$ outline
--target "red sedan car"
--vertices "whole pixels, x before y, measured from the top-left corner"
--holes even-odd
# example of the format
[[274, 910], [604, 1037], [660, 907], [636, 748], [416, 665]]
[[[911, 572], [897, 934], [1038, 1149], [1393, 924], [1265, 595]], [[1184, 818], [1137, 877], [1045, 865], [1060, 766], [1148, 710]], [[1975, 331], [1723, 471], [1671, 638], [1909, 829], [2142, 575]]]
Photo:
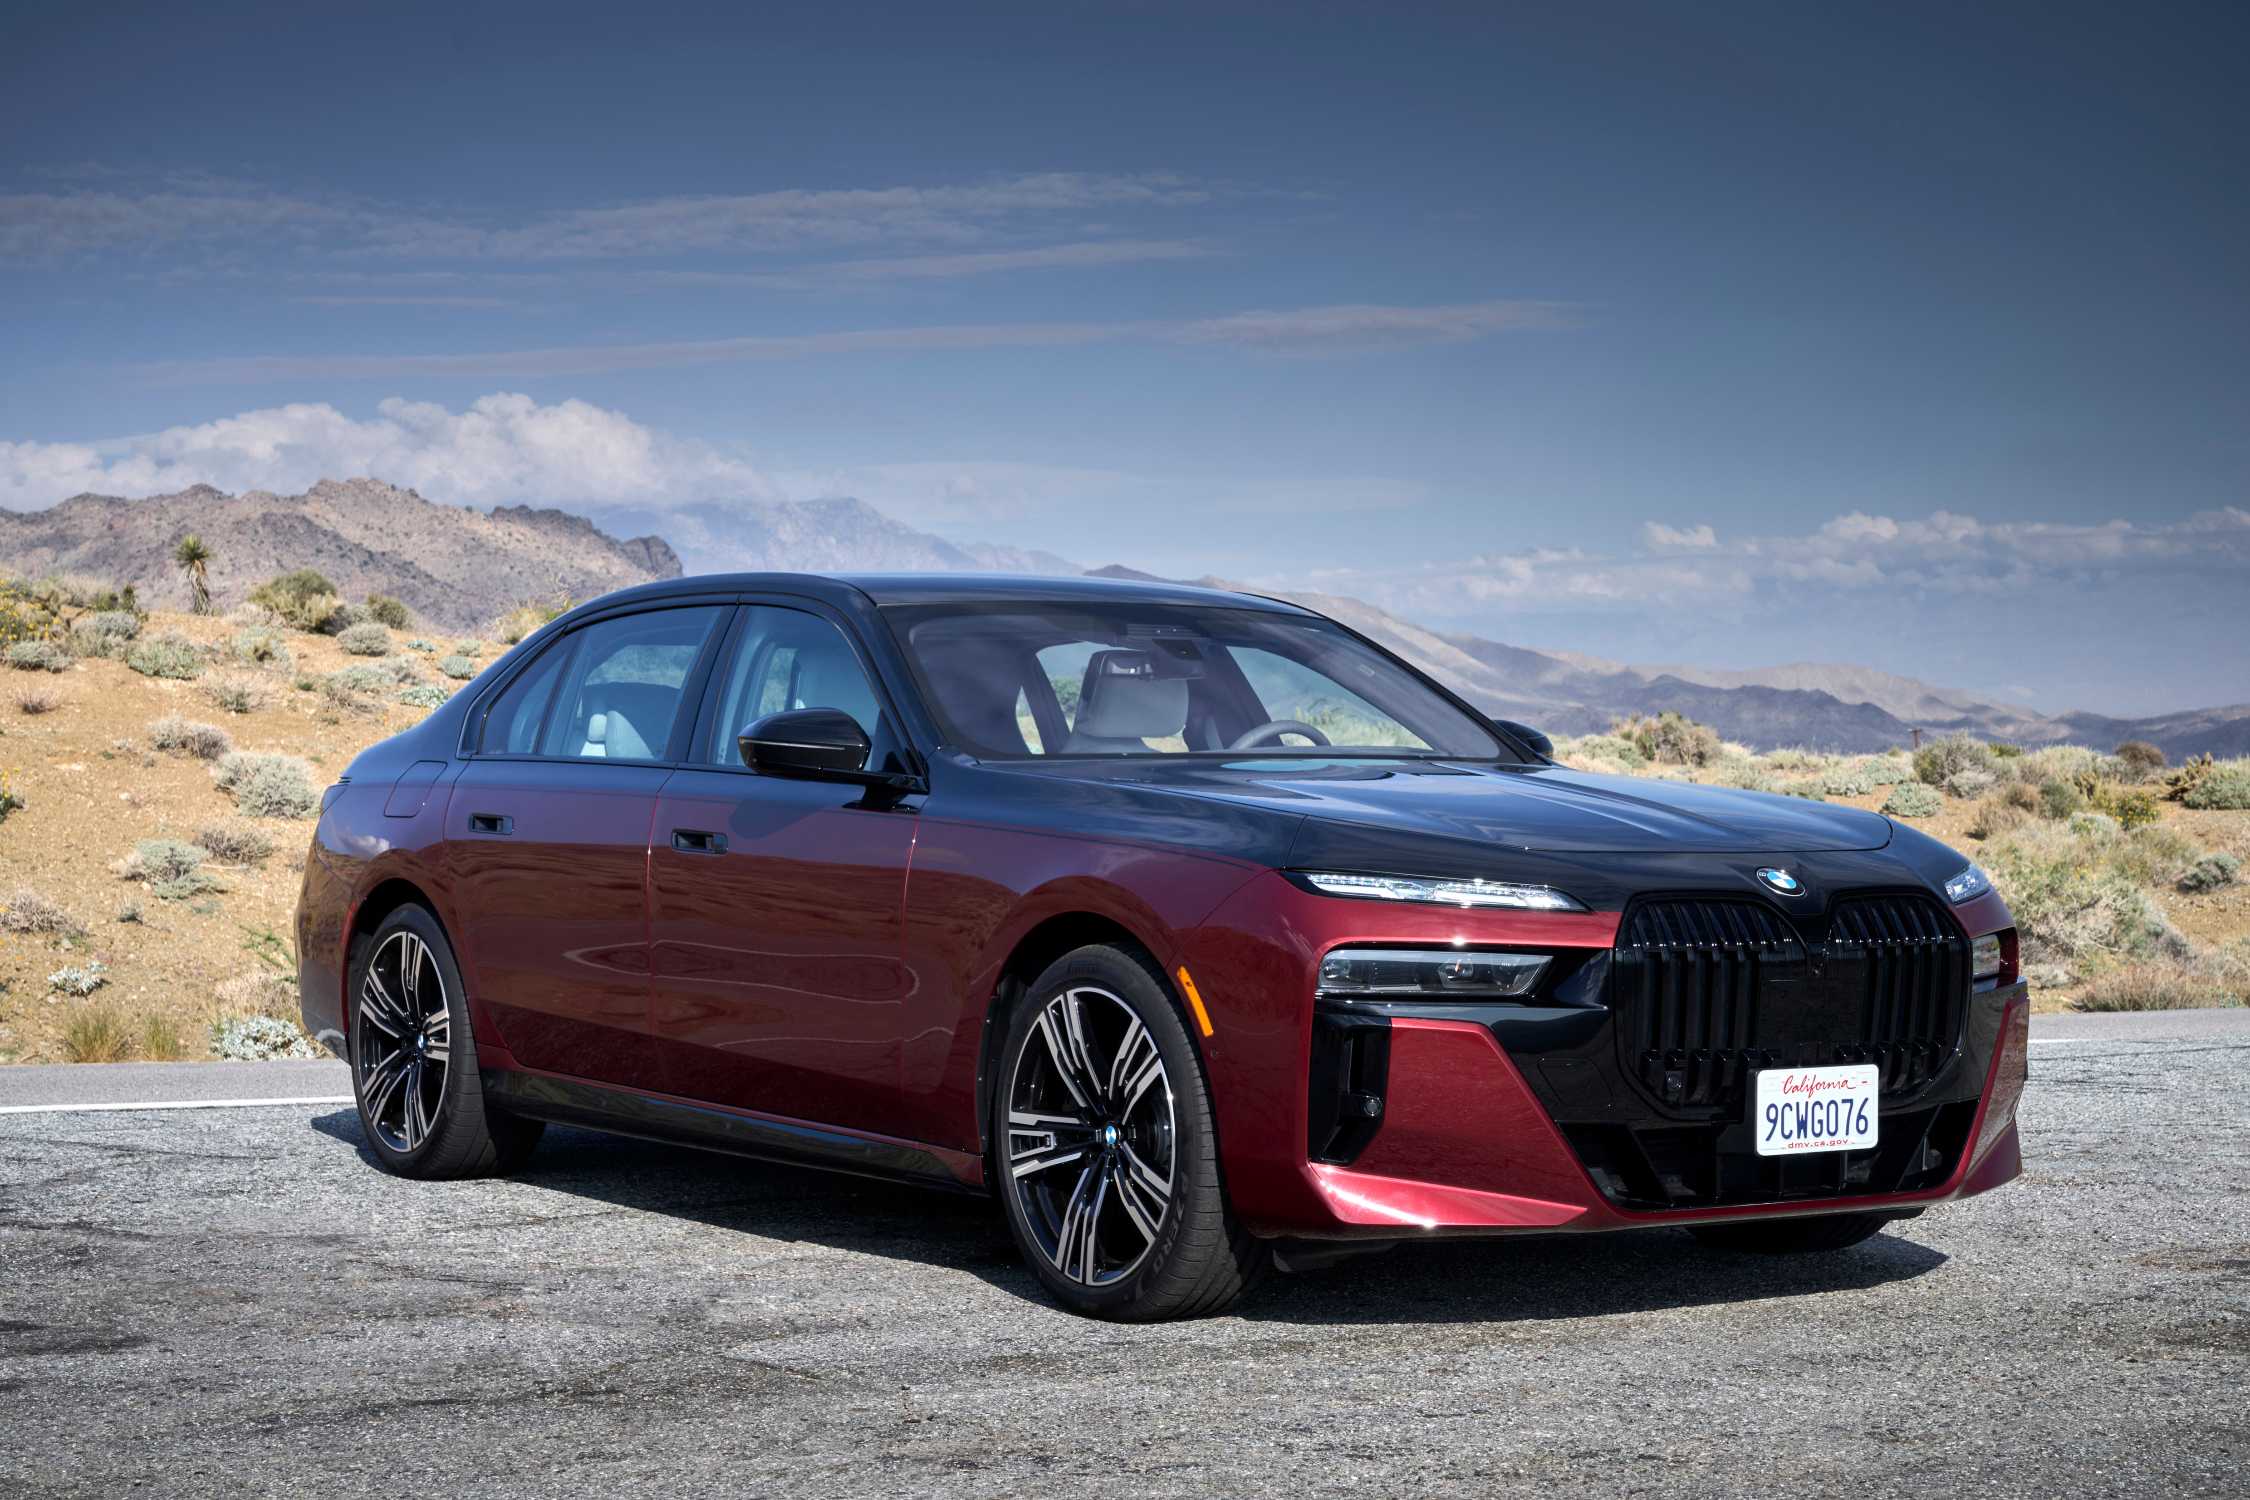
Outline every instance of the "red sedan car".
[[512, 1170], [550, 1120], [993, 1194], [1041, 1282], [1066, 1306], [1107, 1318], [1167, 1318], [1222, 1309], [1263, 1269], [1428, 1235], [1587, 1232], [1674, 1225], [1737, 1249], [1830, 1250], [2015, 1176], [2028, 1009], [2009, 915], [1980, 869], [1930, 838], [1873, 813], [1756, 793], [1565, 770], [1535, 730], [1491, 720], [1349, 629], [1292, 605], [1211, 590], [1082, 580], [752, 575], [680, 579], [599, 599], [541, 628], [416, 728], [366, 750], [326, 794], [297, 916], [305, 1022], [352, 1063], [364, 1132], [385, 1167], [418, 1178]]

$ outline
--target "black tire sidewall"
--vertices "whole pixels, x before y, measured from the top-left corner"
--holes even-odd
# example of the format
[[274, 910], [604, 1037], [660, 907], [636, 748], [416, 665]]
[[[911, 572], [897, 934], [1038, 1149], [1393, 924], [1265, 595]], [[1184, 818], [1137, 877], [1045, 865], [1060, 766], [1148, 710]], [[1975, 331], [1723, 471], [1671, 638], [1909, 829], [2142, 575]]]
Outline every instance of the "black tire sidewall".
[[[1089, 947], [1068, 954], [1044, 971], [1012, 1010], [992, 1089], [988, 1168], [1011, 1233], [1027, 1264], [1054, 1298], [1074, 1310], [1095, 1316], [1125, 1317], [1163, 1275], [1175, 1253], [1192, 1195], [1224, 1195], [1216, 1174], [1193, 1170], [1217, 1153], [1203, 1148], [1213, 1129], [1203, 1065], [1170, 992], [1144, 963], [1112, 947]], [[1132, 1274], [1109, 1286], [1087, 1287], [1067, 1278], [1052, 1266], [1028, 1223], [1006, 1163], [1007, 1117], [1017, 1064], [1045, 1005], [1065, 988], [1082, 986], [1104, 989], [1127, 1002], [1155, 1042], [1171, 1084], [1174, 1101], [1174, 1188], [1155, 1242]]]

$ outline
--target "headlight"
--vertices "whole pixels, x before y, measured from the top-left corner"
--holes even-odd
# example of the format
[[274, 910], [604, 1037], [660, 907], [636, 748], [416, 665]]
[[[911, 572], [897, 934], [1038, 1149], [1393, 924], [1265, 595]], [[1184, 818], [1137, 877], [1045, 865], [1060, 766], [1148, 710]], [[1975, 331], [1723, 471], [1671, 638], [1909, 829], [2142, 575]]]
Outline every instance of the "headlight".
[[1955, 904], [1961, 904], [1992, 890], [1991, 877], [1979, 866], [1972, 863], [1945, 882], [1944, 889], [1950, 901]]
[[1297, 872], [1298, 878], [1317, 891], [1332, 896], [1470, 907], [1579, 912], [1587, 908], [1566, 893], [1544, 886], [1469, 880], [1427, 879], [1331, 872]]
[[1513, 999], [1530, 993], [1549, 963], [1548, 955], [1464, 949], [1436, 950], [1345, 948], [1331, 951], [1321, 962], [1318, 984], [1321, 996], [1346, 999], [1430, 998], [1468, 1000]]
[[1971, 944], [1972, 978], [1979, 981], [1999, 977], [2004, 967], [2004, 956], [2001, 936], [1996, 933], [1976, 937]]

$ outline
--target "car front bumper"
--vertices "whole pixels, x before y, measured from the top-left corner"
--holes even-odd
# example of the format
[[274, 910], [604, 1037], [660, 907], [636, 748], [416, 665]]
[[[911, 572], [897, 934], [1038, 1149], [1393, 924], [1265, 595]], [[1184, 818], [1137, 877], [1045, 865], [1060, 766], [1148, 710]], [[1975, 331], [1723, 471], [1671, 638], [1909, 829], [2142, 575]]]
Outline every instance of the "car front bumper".
[[[2027, 1075], [2029, 999], [2021, 982], [1968, 995], [1958, 1051], [1934, 1079], [1881, 1107], [1884, 1140], [1914, 1148], [1914, 1171], [1899, 1174], [1844, 1168], [1828, 1186], [1788, 1185], [1787, 1172], [1840, 1158], [1790, 1158], [1788, 1168], [1760, 1166], [1748, 1139], [1747, 1115], [1707, 1110], [1687, 1122], [1703, 1133], [1739, 1190], [1675, 1207], [1634, 1198], [1586, 1150], [1586, 1126], [1605, 1109], [1638, 1125], [1675, 1125], [1685, 1119], [1611, 1081], [1619, 1102], [1576, 1109], [1526, 1025], [1492, 1011], [1454, 1016], [1445, 1007], [1393, 1008], [1383, 1017], [1386, 1057], [1379, 1116], [1345, 1152], [1321, 1151], [1322, 1124], [1307, 1104], [1319, 1029], [1311, 990], [1321, 954], [1338, 945], [1381, 943], [1513, 946], [1572, 956], [1592, 969], [1616, 944], [1619, 913], [1470, 912], [1319, 898], [1274, 875], [1253, 882], [1194, 935], [1182, 955], [1214, 1017], [1204, 1046], [1231, 1200], [1253, 1233], [1298, 1240], [1380, 1240], [1429, 1235], [1591, 1232], [1846, 1212], [1909, 1213], [1999, 1187], [2021, 1171], [2015, 1112]], [[1609, 1049], [1607, 1010], [1575, 1020], [1577, 1058]], [[1981, 932], [2007, 925], [2006, 909], [1994, 900], [1958, 912], [1964, 927]]]

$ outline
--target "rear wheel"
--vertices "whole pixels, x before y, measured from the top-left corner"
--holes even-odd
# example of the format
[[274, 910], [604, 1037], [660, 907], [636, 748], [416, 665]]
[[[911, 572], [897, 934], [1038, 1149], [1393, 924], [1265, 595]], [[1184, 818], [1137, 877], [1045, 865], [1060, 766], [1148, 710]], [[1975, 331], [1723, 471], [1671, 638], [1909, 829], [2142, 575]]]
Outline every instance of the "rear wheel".
[[523, 1164], [538, 1140], [544, 1125], [491, 1112], [484, 1101], [460, 973], [440, 925], [428, 910], [409, 904], [390, 914], [362, 948], [353, 966], [353, 1006], [350, 1057], [362, 1131], [381, 1164], [396, 1174], [419, 1178], [456, 1178], [506, 1173]]
[[1689, 1230], [1699, 1241], [1714, 1248], [1747, 1253], [1778, 1255], [1836, 1251], [1861, 1243], [1876, 1234], [1891, 1218], [1874, 1214], [1841, 1214], [1816, 1217], [1747, 1221], [1730, 1224], [1697, 1226]]
[[1084, 1314], [1127, 1322], [1208, 1315], [1231, 1305], [1267, 1262], [1266, 1249], [1238, 1225], [1225, 1199], [1208, 1092], [1194, 1047], [1161, 979], [1141, 956], [1097, 945], [1069, 953], [1041, 975], [1011, 1018], [992, 1100], [993, 1175], [1013, 1236], [1037, 1276], [1058, 1303]]

